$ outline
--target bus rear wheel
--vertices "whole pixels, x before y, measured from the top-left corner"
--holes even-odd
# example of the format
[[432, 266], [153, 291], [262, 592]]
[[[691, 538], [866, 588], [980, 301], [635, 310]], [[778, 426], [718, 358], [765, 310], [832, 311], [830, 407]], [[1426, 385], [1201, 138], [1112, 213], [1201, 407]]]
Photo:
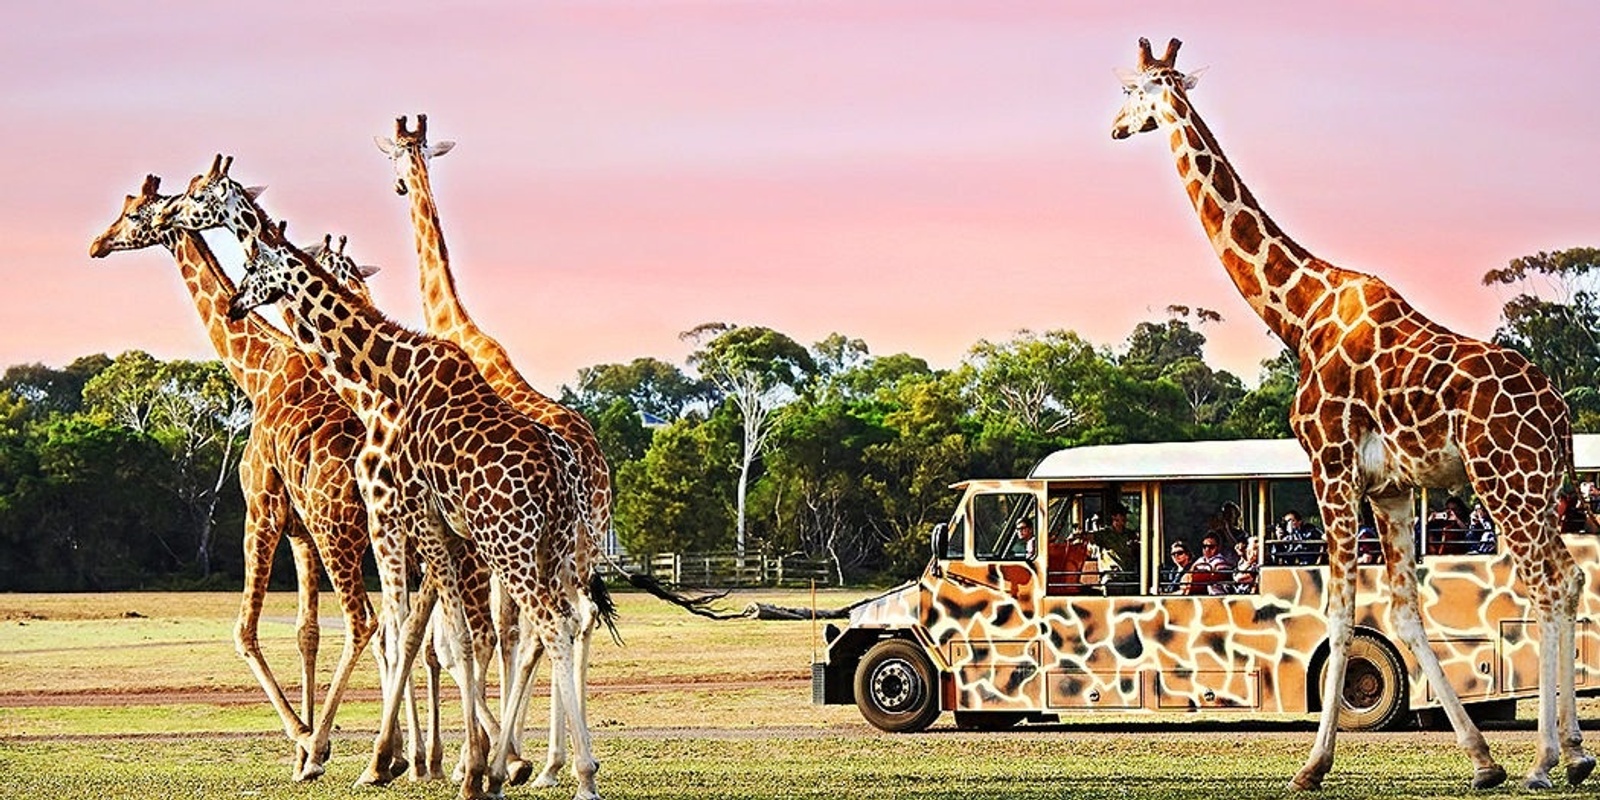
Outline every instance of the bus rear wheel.
[[[1353, 637], [1349, 650], [1343, 689], [1339, 702], [1338, 728], [1344, 731], [1373, 731], [1391, 729], [1399, 726], [1404, 718], [1403, 712], [1407, 704], [1406, 678], [1399, 658], [1382, 641], [1368, 634], [1358, 633]], [[1318, 674], [1317, 687], [1324, 686], [1327, 666], [1326, 660]]]
[[890, 639], [878, 643], [865, 654], [856, 671], [854, 690], [857, 704], [864, 718], [875, 727], [890, 732], [919, 732], [930, 726], [940, 714], [935, 669], [918, 645], [902, 639]]

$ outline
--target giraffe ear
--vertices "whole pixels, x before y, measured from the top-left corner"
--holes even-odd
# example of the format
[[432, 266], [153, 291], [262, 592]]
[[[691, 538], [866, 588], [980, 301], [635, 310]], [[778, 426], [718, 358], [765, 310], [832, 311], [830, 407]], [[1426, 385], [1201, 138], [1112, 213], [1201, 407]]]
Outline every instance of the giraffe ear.
[[452, 150], [456, 143], [452, 140], [446, 140], [435, 143], [429, 147], [429, 157], [441, 156]]
[[256, 199], [268, 189], [265, 185], [247, 187], [243, 190], [249, 199], [254, 200]]
[[395, 145], [393, 141], [387, 137], [377, 136], [373, 136], [374, 141], [379, 150], [386, 155], [393, 157]]
[[381, 267], [374, 265], [357, 265], [357, 273], [364, 279], [371, 277], [381, 271]]
[[1118, 67], [1113, 70], [1116, 76], [1125, 88], [1137, 88], [1140, 84], [1140, 73], [1124, 68]]
[[1184, 75], [1183, 84], [1185, 91], [1191, 90], [1198, 84], [1200, 77], [1210, 68], [1207, 66], [1203, 66], [1192, 71]]

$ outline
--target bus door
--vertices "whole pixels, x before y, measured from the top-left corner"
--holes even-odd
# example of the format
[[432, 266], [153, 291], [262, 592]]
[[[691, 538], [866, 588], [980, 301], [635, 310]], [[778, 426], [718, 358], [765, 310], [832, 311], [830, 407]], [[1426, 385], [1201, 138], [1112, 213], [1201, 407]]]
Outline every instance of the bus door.
[[929, 600], [935, 605], [924, 618], [941, 620], [935, 643], [942, 649], [956, 684], [956, 709], [964, 710], [1024, 711], [1038, 709], [1042, 694], [1037, 635], [1037, 607], [1044, 590], [1040, 566], [1044, 549], [1042, 507], [1034, 491], [973, 491], [968, 492], [955, 534], [968, 542], [964, 559], [946, 564], [945, 572], [952, 586]]

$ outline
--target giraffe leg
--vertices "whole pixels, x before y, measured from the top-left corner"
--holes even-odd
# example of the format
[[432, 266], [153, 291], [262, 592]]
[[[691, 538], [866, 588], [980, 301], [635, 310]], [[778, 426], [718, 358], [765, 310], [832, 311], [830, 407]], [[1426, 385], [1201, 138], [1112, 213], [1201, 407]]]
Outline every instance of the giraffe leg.
[[[1318, 790], [1334, 762], [1339, 711], [1341, 707], [1349, 647], [1353, 637], [1356, 552], [1355, 544], [1356, 516], [1354, 495], [1343, 483], [1330, 480], [1323, 472], [1314, 469], [1313, 482], [1325, 525], [1329, 574], [1326, 605], [1329, 652], [1324, 668], [1325, 675], [1321, 689], [1322, 707], [1317, 733], [1307, 762], [1290, 782], [1290, 788], [1297, 790]], [[1340, 463], [1330, 457], [1327, 463]]]
[[1372, 503], [1375, 520], [1380, 529], [1391, 598], [1390, 614], [1391, 624], [1404, 645], [1409, 649], [1440, 703], [1456, 734], [1458, 745], [1471, 757], [1475, 770], [1472, 786], [1477, 789], [1491, 788], [1505, 781], [1506, 771], [1493, 758], [1485, 739], [1466, 711], [1427, 640], [1419, 605], [1415, 560], [1414, 518], [1411, 495], [1374, 499]]
[[1557, 652], [1559, 686], [1558, 691], [1558, 722], [1568, 783], [1575, 786], [1583, 782], [1592, 773], [1596, 761], [1583, 747], [1576, 702], [1575, 681], [1576, 659], [1558, 657], [1562, 653], [1576, 653], [1575, 630], [1576, 608], [1583, 592], [1584, 578], [1582, 570], [1574, 568], [1569, 573], [1571, 577], [1566, 586], [1567, 596], [1555, 606], [1562, 611], [1556, 621], [1560, 637], [1561, 645]]
[[[369, 643], [376, 629], [377, 623], [362, 579], [360, 565], [365, 541], [357, 541], [343, 547], [339, 552], [331, 553], [333, 559], [323, 558], [324, 565], [338, 596], [345, 623], [345, 628], [340, 656], [323, 701], [323, 708], [312, 735], [312, 751], [316, 758], [306, 771], [306, 778], [316, 777], [310, 774], [313, 766], [317, 775], [322, 774], [323, 766], [331, 753], [331, 737], [337, 713], [345, 690], [363, 651]], [[316, 537], [319, 541], [332, 542], [333, 536]]]
[[[536, 786], [554, 786], [559, 784], [559, 774], [567, 763], [566, 740], [566, 706], [569, 701], [560, 695], [560, 686], [553, 681], [551, 687], [552, 696], [549, 741], [546, 766], [535, 783]], [[598, 623], [593, 604], [585, 597], [582, 603], [580, 634], [575, 641], [574, 667], [578, 686], [586, 688], [590, 650], [594, 631]], [[586, 717], [586, 696], [580, 696], [571, 702], [578, 704], [577, 713]]]
[[299, 586], [296, 625], [298, 651], [301, 658], [301, 717], [307, 724], [306, 732], [297, 738], [295, 781], [315, 780], [324, 773], [323, 761], [327, 754], [319, 751], [314, 740], [314, 730], [309, 723], [316, 719], [316, 659], [320, 649], [319, 582], [322, 570], [317, 554], [303, 526], [296, 520], [288, 537], [295, 559]]
[[[245, 559], [244, 591], [234, 631], [236, 652], [248, 665], [280, 717], [286, 736], [297, 743], [310, 733], [310, 728], [293, 708], [260, 650], [258, 634], [261, 611], [271, 570], [273, 554], [282, 536], [287, 513], [286, 500], [267, 489], [252, 487], [245, 492], [248, 506], [244, 545]], [[297, 747], [295, 774], [299, 773], [303, 763], [303, 755]]]
[[517, 786], [523, 784], [532, 776], [533, 767], [522, 755], [522, 733], [525, 720], [522, 713], [514, 713], [511, 701], [516, 688], [515, 682], [521, 679], [521, 649], [532, 644], [521, 639], [518, 606], [498, 574], [491, 581], [491, 604], [497, 636], [496, 654], [498, 659], [501, 681], [501, 710], [502, 736], [507, 739], [508, 765], [508, 785]]

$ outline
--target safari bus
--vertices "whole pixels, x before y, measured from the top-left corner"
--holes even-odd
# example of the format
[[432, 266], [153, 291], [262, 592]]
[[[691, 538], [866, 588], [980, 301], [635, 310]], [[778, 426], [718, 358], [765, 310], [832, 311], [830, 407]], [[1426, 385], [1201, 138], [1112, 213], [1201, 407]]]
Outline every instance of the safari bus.
[[[959, 728], [992, 730], [1090, 712], [1317, 713], [1328, 646], [1325, 614], [1326, 554], [1306, 454], [1293, 439], [1090, 446], [1056, 451], [1039, 462], [1025, 479], [965, 480], [954, 516], [932, 530], [933, 557], [918, 579], [853, 607], [846, 624], [825, 627], [825, 655], [812, 666], [814, 704], [856, 704], [869, 724], [890, 732], [923, 731], [949, 710]], [[1518, 699], [1538, 695], [1538, 626], [1504, 549], [1470, 498], [1423, 490], [1416, 495], [1420, 603], [1429, 641], [1461, 700], [1478, 719], [1509, 718]], [[1389, 624], [1385, 569], [1375, 539], [1360, 543], [1356, 624], [1338, 720], [1343, 730], [1372, 730], [1402, 726], [1439, 702]], [[1587, 576], [1576, 629], [1578, 693], [1600, 692], [1600, 536], [1594, 535], [1600, 492], [1564, 495], [1563, 538]], [[1575, 461], [1580, 480], [1592, 482], [1600, 465], [1600, 436], [1575, 436]], [[1212, 569], [1195, 569], [1205, 543]]]

